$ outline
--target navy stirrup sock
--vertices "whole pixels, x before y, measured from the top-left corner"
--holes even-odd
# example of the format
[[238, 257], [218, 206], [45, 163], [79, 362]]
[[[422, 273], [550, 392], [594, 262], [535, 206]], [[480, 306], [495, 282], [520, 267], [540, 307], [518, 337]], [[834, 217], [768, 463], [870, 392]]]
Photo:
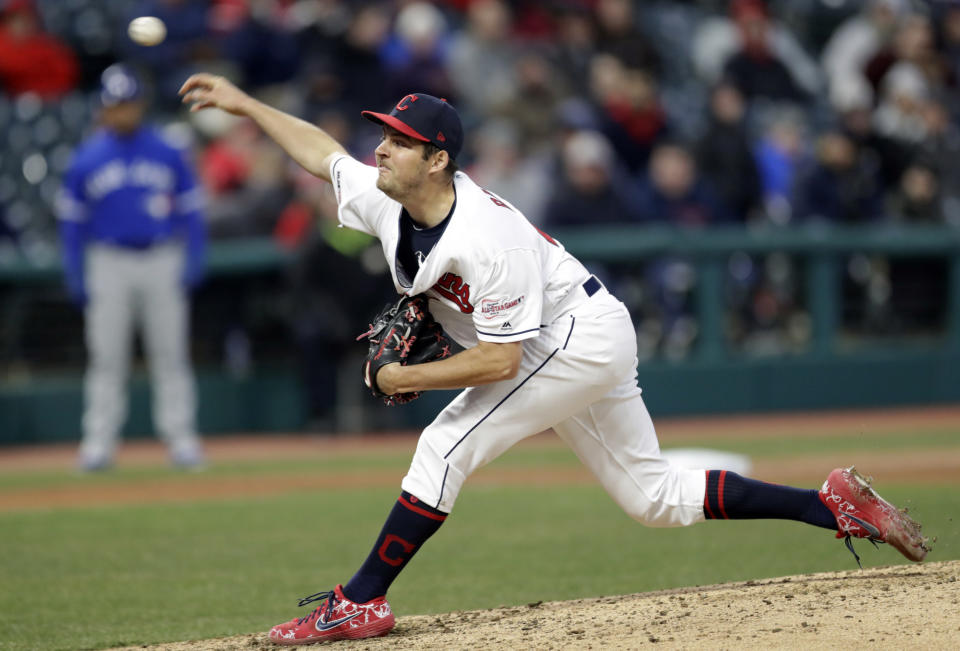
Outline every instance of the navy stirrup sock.
[[707, 519], [762, 519], [766, 518], [796, 520], [827, 529], [837, 530], [836, 519], [831, 512], [820, 500], [817, 490], [797, 488], [764, 482], [743, 477], [731, 471], [717, 470], [707, 470], [706, 474], [707, 484], [704, 501], [704, 513]]
[[393, 581], [424, 542], [437, 531], [447, 517], [446, 513], [428, 506], [404, 490], [398, 499], [388, 517], [373, 548], [361, 567], [343, 589], [344, 596], [357, 603], [364, 603], [384, 595]]

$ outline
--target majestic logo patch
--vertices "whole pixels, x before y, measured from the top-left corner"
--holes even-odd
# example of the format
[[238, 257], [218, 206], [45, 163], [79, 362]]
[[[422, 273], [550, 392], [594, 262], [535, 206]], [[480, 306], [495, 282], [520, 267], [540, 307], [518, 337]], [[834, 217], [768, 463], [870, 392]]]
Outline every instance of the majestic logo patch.
[[483, 299], [481, 302], [481, 314], [487, 319], [491, 319], [496, 318], [518, 306], [524, 301], [524, 295], [513, 299]]
[[461, 312], [465, 314], [470, 314], [474, 311], [474, 307], [470, 302], [470, 288], [469, 284], [465, 283], [461, 277], [450, 272], [446, 272], [435, 284], [432, 289], [445, 298], [452, 301], [457, 304]]

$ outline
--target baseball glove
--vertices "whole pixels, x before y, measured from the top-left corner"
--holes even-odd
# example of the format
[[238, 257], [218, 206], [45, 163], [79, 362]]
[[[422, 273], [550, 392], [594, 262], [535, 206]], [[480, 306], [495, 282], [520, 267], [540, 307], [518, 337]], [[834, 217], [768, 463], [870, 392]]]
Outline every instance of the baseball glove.
[[377, 372], [386, 364], [397, 362], [406, 365], [423, 363], [451, 356], [451, 342], [440, 325], [434, 319], [428, 309], [428, 301], [425, 295], [419, 294], [414, 296], [404, 296], [395, 304], [387, 304], [370, 324], [368, 331], [360, 335], [356, 340], [367, 339], [369, 346], [367, 355], [363, 365], [363, 380], [375, 397], [382, 399], [388, 406], [407, 403], [418, 398], [421, 392], [413, 392], [391, 395], [382, 392], [376, 382]]

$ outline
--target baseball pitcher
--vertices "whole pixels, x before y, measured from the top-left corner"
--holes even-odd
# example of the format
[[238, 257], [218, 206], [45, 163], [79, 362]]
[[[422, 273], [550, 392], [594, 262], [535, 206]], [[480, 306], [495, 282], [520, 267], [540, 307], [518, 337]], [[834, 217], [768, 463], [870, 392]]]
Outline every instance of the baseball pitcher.
[[271, 628], [270, 638], [281, 645], [385, 635], [395, 622], [385, 595], [392, 581], [449, 515], [468, 476], [522, 439], [550, 428], [571, 447], [619, 505], [634, 519], [655, 527], [686, 526], [708, 519], [777, 518], [797, 520], [852, 536], [890, 543], [912, 560], [922, 560], [927, 550], [916, 525], [878, 496], [852, 469], [836, 469], [820, 491], [763, 483], [730, 472], [676, 468], [661, 457], [654, 427], [637, 386], [636, 335], [628, 310], [557, 241], [533, 227], [510, 202], [478, 186], [455, 165], [464, 138], [458, 112], [445, 100], [423, 94], [406, 95], [387, 113], [364, 111], [363, 116], [383, 129], [374, 167], [358, 162], [324, 131], [247, 96], [223, 78], [200, 73], [187, 79], [180, 92], [193, 111], [212, 105], [253, 119], [303, 167], [334, 185], [341, 224], [379, 237], [398, 294], [425, 298], [429, 313], [464, 350], [448, 356], [434, 350], [411, 359], [420, 337], [413, 323], [425, 322], [403, 306], [370, 328], [376, 337], [362, 375], [374, 394], [409, 400], [424, 390], [464, 389], [423, 431], [400, 494], [365, 562], [347, 583], [302, 599], [301, 604], [321, 602], [310, 614]]

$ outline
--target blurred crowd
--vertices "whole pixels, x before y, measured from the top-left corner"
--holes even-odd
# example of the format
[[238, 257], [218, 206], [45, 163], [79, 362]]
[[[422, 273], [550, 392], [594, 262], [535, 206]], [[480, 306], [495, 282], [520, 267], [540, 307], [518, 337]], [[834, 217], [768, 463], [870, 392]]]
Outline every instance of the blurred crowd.
[[[0, 123], [6, 143], [0, 168], [0, 238], [43, 256], [54, 230], [48, 207], [73, 143], [90, 127], [97, 107], [91, 96], [101, 70], [118, 59], [136, 65], [151, 81], [156, 117], [168, 125], [169, 135], [192, 147], [208, 196], [211, 237], [266, 236], [302, 253], [291, 280], [297, 308], [293, 329], [320, 360], [329, 355], [326, 347], [356, 329], [383, 290], [381, 263], [367, 238], [335, 229], [335, 207], [327, 186], [302, 172], [250, 123], [213, 111], [187, 115], [179, 105], [176, 89], [195, 70], [219, 72], [268, 102], [323, 126], [362, 160], [370, 161], [380, 133], [359, 119], [361, 109], [388, 110], [402, 95], [416, 90], [446, 98], [460, 110], [468, 133], [459, 165], [480, 184], [507, 198], [542, 229], [599, 224], [657, 224], [692, 229], [721, 224], [789, 226], [819, 220], [845, 224], [895, 222], [960, 225], [960, 102], [960, 2], [893, 0], [653, 0], [455, 0], [378, 2], [333, 0], [0, 0]], [[802, 345], [805, 330], [796, 261], [784, 256], [737, 256], [728, 264], [733, 336], [749, 347]], [[639, 315], [641, 352], [683, 356], [697, 336], [689, 305], [695, 273], [688, 260], [673, 257], [595, 269]], [[938, 263], [853, 255], [844, 264], [844, 289], [863, 328], [903, 330], [937, 316], [896, 319], [898, 302], [938, 290]], [[166, 22], [169, 36], [157, 47], [138, 47], [124, 35], [128, 20], [139, 15], [156, 15]], [[322, 289], [330, 278], [355, 279], [354, 300], [345, 305], [343, 286]]]

